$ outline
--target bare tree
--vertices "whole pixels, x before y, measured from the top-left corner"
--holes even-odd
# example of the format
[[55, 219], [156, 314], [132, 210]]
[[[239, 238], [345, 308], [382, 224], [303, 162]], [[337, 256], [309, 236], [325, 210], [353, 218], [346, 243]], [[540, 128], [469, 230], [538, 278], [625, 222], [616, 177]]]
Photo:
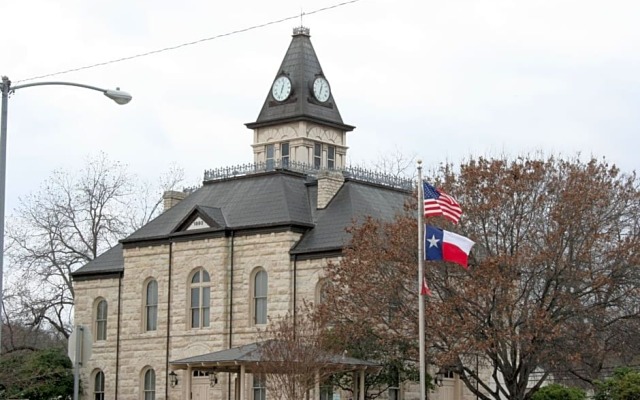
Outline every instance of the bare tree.
[[[90, 159], [82, 170], [75, 174], [57, 170], [37, 193], [31, 195], [22, 201], [17, 213], [7, 224], [8, 283], [5, 297], [6, 317], [14, 322], [55, 331], [68, 339], [72, 326], [73, 288], [70, 277], [71, 272], [90, 261], [114, 245], [136, 227], [136, 222], [143, 223], [159, 213], [157, 203], [162, 194], [154, 193], [153, 203], [146, 198], [141, 200], [135, 182], [123, 164], [109, 160], [104, 153]], [[182, 179], [179, 173], [170, 173], [168, 182], [174, 185]]]
[[124, 216], [131, 231], [135, 231], [145, 225], [162, 212], [163, 194], [166, 191], [173, 190], [183, 183], [185, 178], [184, 170], [175, 164], [172, 164], [167, 171], [160, 178], [159, 184], [154, 182], [146, 181], [139, 183], [136, 187], [132, 207], [135, 212], [129, 214]]
[[397, 178], [411, 179], [415, 178], [415, 166], [416, 154], [409, 155], [403, 154], [397, 147], [392, 151], [388, 150], [380, 153], [375, 160], [370, 163], [364, 163], [360, 166], [364, 168], [372, 168], [385, 174]]
[[306, 398], [307, 392], [315, 386], [316, 382], [324, 380], [331, 372], [328, 368], [330, 357], [324, 349], [322, 341], [322, 331], [320, 323], [307, 310], [299, 310], [294, 314], [289, 313], [278, 319], [270, 321], [268, 328], [259, 335], [262, 341], [260, 349], [261, 359], [256, 373], [266, 377], [266, 388], [274, 397], [284, 400], [298, 400]]

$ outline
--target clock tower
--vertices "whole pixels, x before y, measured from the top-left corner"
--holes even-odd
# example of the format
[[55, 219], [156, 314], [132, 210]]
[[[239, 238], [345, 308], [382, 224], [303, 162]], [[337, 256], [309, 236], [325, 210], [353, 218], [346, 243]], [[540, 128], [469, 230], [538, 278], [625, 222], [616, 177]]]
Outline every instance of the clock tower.
[[254, 131], [253, 149], [255, 162], [275, 167], [296, 164], [304, 164], [315, 169], [344, 169], [346, 158], [346, 133], [352, 130], [356, 127], [343, 123], [331, 90], [330, 82], [323, 72], [310, 40], [310, 28], [296, 27], [293, 32], [291, 43], [278, 70], [256, 121], [245, 125]]

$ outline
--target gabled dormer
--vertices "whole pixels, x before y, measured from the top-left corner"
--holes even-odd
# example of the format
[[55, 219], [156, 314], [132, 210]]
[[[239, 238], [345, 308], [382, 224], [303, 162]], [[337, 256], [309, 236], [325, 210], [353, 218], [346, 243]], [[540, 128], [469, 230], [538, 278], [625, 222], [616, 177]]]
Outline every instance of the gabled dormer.
[[291, 162], [307, 164], [316, 169], [341, 169], [345, 167], [347, 147], [345, 135], [356, 127], [343, 123], [331, 90], [330, 81], [324, 74], [310, 40], [309, 28], [299, 27], [294, 29], [291, 43], [275, 76], [262, 108], [256, 121], [245, 125], [254, 131], [253, 149], [254, 155], [254, 162], [285, 166]]

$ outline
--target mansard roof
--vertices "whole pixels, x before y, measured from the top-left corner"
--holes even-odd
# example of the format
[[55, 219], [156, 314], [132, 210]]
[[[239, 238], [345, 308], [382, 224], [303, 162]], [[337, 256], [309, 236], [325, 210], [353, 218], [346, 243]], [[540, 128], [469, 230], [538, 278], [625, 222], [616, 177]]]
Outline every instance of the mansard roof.
[[[167, 239], [175, 234], [186, 233], [175, 230], [184, 222], [186, 216], [196, 207], [202, 210], [218, 209], [219, 217], [211, 216], [223, 220], [225, 225], [222, 229], [241, 230], [273, 227], [278, 226], [295, 226], [311, 228], [313, 224], [304, 177], [297, 173], [283, 172], [267, 172], [225, 180], [208, 182], [174, 206], [122, 241], [123, 244], [160, 239]], [[221, 228], [210, 228], [215, 231]]]
[[311, 42], [308, 28], [300, 27], [295, 29], [291, 43], [277, 72], [274, 80], [281, 75], [287, 75], [291, 81], [292, 89], [290, 97], [283, 102], [279, 102], [274, 99], [270, 88], [256, 122], [245, 124], [250, 129], [300, 120], [307, 120], [338, 128], [345, 131], [350, 131], [355, 128], [350, 125], [344, 124], [332, 93], [326, 102], [322, 103], [315, 101], [312, 91], [312, 84], [315, 78], [320, 76], [325, 77]]
[[[310, 175], [280, 169], [273, 171], [209, 181], [177, 204], [125, 239], [120, 244], [73, 273], [74, 278], [104, 272], [122, 271], [122, 247], [166, 243], [171, 240], [189, 240], [208, 235], [227, 235], [234, 232], [268, 231], [290, 229], [303, 233], [301, 240], [290, 250], [290, 254], [300, 257], [318, 257], [332, 253], [338, 254], [348, 242], [349, 236], [346, 230], [355, 221], [366, 216], [389, 220], [402, 211], [409, 194], [407, 190], [397, 189], [348, 177], [340, 189], [324, 210], [317, 210], [317, 181]], [[210, 224], [208, 228], [191, 230], [185, 229], [197, 214]]]
[[407, 198], [407, 193], [399, 190], [360, 182], [347, 180], [326, 209], [316, 211], [314, 230], [308, 231], [290, 253], [298, 255], [340, 250], [348, 243], [350, 237], [346, 230], [357, 220], [363, 217], [368, 216], [385, 220], [389, 220], [402, 211]]

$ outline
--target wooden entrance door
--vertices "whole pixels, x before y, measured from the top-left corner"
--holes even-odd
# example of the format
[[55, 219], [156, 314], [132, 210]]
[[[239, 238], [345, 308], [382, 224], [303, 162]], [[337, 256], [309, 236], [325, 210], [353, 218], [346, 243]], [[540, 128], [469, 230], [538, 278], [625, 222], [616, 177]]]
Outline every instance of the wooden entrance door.
[[209, 400], [209, 391], [210, 387], [209, 374], [210, 373], [201, 371], [193, 370], [192, 381], [191, 385], [192, 395], [192, 400]]

